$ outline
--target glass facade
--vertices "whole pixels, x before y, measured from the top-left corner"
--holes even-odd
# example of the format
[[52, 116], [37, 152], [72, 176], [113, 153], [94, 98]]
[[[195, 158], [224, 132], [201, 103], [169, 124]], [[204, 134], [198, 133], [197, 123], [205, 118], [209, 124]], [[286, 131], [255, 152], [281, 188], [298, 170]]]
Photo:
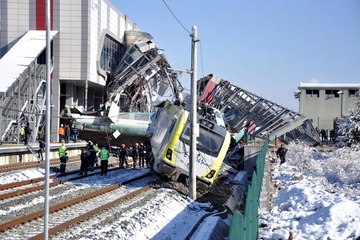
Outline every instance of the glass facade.
[[100, 65], [101, 69], [105, 71], [113, 72], [120, 62], [125, 52], [125, 46], [120, 43], [113, 38], [108, 35], [105, 35], [104, 40], [102, 51], [101, 50]]

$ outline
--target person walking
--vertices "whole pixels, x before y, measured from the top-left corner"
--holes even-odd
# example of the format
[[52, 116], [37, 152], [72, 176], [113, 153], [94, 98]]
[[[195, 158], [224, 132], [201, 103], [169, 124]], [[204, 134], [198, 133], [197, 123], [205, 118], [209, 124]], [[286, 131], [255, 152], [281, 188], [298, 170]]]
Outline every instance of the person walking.
[[60, 171], [61, 173], [65, 173], [66, 167], [66, 163], [68, 159], [68, 151], [65, 145], [64, 141], [62, 141], [62, 143], [61, 147], [60, 147], [58, 152], [60, 160]]
[[124, 163], [128, 168], [128, 164], [127, 160], [128, 156], [127, 150], [125, 144], [121, 144], [119, 151], [119, 166], [120, 168], [124, 168]]
[[107, 173], [108, 163], [109, 156], [109, 152], [106, 147], [102, 147], [101, 151], [100, 151], [101, 167], [101, 175], [105, 175], [106, 177]]
[[136, 167], [136, 163], [139, 158], [139, 144], [137, 143], [136, 142], [132, 150], [133, 166], [134, 169]]
[[286, 159], [285, 159], [287, 151], [288, 151], [284, 146], [284, 144], [281, 144], [280, 148], [276, 151], [276, 155], [280, 158], [280, 164], [283, 164], [284, 163]]
[[87, 147], [86, 147], [82, 149], [82, 152], [80, 156], [81, 162], [80, 171], [80, 175], [85, 175], [85, 176], [87, 175], [89, 162], [90, 154]]

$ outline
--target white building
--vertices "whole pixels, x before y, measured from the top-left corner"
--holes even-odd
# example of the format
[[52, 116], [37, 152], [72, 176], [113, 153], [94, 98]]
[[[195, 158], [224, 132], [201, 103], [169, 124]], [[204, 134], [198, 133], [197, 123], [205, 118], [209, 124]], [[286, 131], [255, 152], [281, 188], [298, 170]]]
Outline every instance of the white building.
[[329, 133], [334, 127], [334, 119], [342, 116], [352, 107], [359, 93], [360, 83], [300, 83], [297, 94], [295, 92], [295, 97], [299, 98], [299, 113], [311, 119], [312, 119], [314, 126], [320, 130], [323, 129]]
[[[124, 33], [128, 30], [137, 30], [135, 25], [108, 0], [62, 0], [60, 1], [51, 1], [51, 28], [54, 32], [52, 40], [52, 58], [53, 62], [51, 102], [53, 106], [51, 122], [52, 140], [56, 140], [59, 123], [59, 114], [62, 108], [66, 105], [72, 106], [81, 105], [89, 109], [98, 109], [104, 101], [104, 91], [107, 75], [117, 65], [125, 51], [125, 45]], [[11, 67], [3, 56], [7, 53], [11, 55], [11, 50], [29, 30], [44, 31], [46, 26], [45, 7], [45, 0], [0, 0], [0, 7], [0, 68], [4, 72], [0, 72], [0, 79], [2, 83], [11, 79], [9, 85], [20, 77], [18, 73], [14, 75], [14, 71], [11, 71]], [[44, 46], [36, 54], [31, 56], [32, 62], [28, 64], [28, 75], [40, 76], [39, 66], [45, 64], [45, 51]], [[26, 105], [18, 104], [17, 108], [25, 107], [23, 114], [28, 115], [32, 110]], [[8, 71], [14, 77], [5, 77], [4, 71]], [[32, 43], [21, 46], [25, 48], [32, 48]], [[34, 39], [33, 35], [29, 33], [27, 39]], [[8, 56], [7, 59], [15, 58], [15, 56]], [[39, 90], [36, 90], [33, 94], [39, 94]], [[3, 91], [3, 95], [8, 94]], [[3, 104], [2, 109], [6, 109]]]

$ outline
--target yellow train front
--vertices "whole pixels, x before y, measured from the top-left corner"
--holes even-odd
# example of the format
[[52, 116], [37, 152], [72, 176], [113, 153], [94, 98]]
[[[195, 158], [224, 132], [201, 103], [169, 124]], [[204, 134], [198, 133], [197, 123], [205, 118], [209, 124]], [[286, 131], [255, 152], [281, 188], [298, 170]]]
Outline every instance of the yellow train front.
[[[190, 133], [189, 112], [181, 107], [166, 101], [158, 109], [156, 116], [149, 129], [150, 140], [154, 157], [154, 162], [153, 169], [158, 173], [166, 176], [175, 181], [183, 181], [187, 182], [189, 174], [190, 144]], [[205, 110], [201, 110], [198, 115], [199, 127], [199, 133], [197, 137], [195, 167], [198, 188], [206, 188], [212, 184], [218, 176], [223, 161], [226, 155], [230, 142], [230, 135], [225, 126], [222, 115], [217, 109], [207, 108]]]

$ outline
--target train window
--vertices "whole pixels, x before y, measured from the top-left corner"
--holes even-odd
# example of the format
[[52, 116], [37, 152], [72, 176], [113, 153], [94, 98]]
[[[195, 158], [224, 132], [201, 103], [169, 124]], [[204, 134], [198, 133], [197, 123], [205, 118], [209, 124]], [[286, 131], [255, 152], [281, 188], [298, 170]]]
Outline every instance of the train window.
[[121, 113], [120, 115], [119, 113], [118, 119], [129, 119], [130, 117], [128, 113]]
[[[198, 150], [203, 152], [206, 154], [213, 156], [217, 156], [222, 145], [223, 141], [224, 138], [217, 134], [207, 129], [201, 127], [199, 136], [197, 139], [197, 148]], [[187, 125], [183, 132], [181, 136], [181, 140], [183, 140], [186, 144], [190, 145], [190, 127], [188, 123]]]
[[197, 147], [198, 145], [199, 150], [204, 151], [204, 152], [213, 156], [217, 156], [222, 145], [223, 141], [224, 138], [219, 135], [216, 134], [211, 131], [205, 130], [207, 129], [200, 129], [200, 133], [197, 143]]
[[135, 114], [135, 120], [137, 120], [148, 121], [149, 119], [149, 115], [143, 114]]
[[155, 124], [152, 138], [154, 143], [154, 145], [161, 146], [164, 141], [167, 141], [167, 139], [175, 125], [176, 119], [169, 113], [165, 111], [158, 111], [157, 114], [158, 115], [155, 122], [151, 124]]

